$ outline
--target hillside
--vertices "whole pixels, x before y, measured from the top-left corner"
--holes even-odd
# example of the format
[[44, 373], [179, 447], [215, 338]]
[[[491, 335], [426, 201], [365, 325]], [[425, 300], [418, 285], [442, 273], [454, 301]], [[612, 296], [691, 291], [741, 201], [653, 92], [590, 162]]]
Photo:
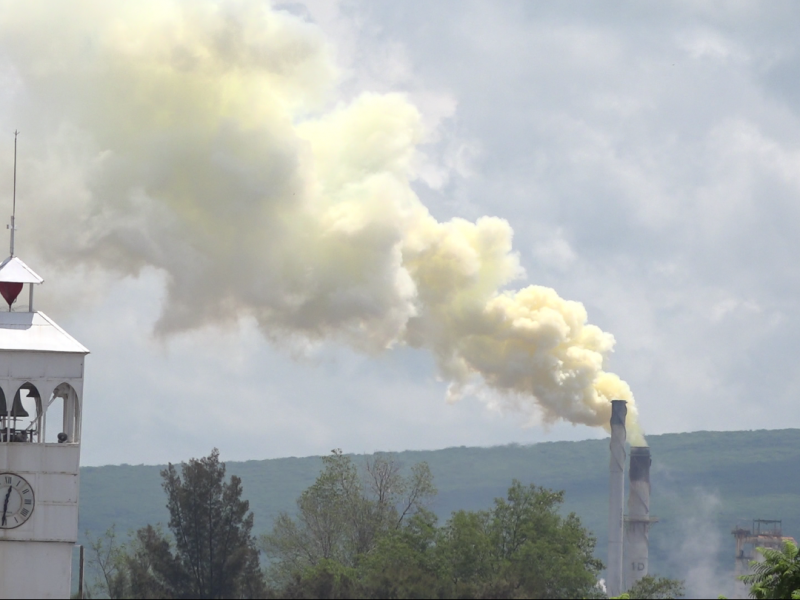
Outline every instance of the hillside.
[[[783, 519], [784, 534], [800, 538], [800, 430], [705, 432], [649, 436], [653, 457], [651, 510], [660, 520], [651, 531], [651, 571], [686, 579], [696, 592], [706, 584], [710, 592], [726, 591], [734, 551], [730, 529], [758, 517]], [[591, 440], [579, 442], [558, 442], [485, 448], [449, 448], [444, 450], [403, 452], [396, 455], [404, 465], [426, 460], [432, 469], [439, 492], [433, 509], [444, 520], [454, 509], [483, 509], [505, 492], [512, 479], [566, 491], [566, 510], [576, 512], [598, 538], [598, 557], [605, 559], [607, 504], [608, 440]], [[82, 468], [80, 528], [97, 536], [114, 523], [122, 533], [150, 522], [166, 522], [167, 516], [159, 474], [161, 466], [118, 466]], [[227, 463], [229, 473], [240, 475], [254, 514], [257, 532], [266, 531], [279, 510], [293, 510], [295, 498], [314, 480], [322, 463], [317, 456]]]

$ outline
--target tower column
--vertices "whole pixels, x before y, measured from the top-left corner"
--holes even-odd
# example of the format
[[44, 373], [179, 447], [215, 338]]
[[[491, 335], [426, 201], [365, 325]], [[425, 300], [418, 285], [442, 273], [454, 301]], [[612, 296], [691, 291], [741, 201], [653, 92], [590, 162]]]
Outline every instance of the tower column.
[[625, 449], [626, 433], [625, 421], [627, 413], [627, 406], [625, 401], [619, 400], [612, 400], [610, 452], [609, 497], [609, 508], [608, 535], [609, 541], [607, 575], [606, 586], [610, 597], [618, 596], [622, 593], [623, 577], [623, 546], [624, 512], [623, 504], [624, 490]]

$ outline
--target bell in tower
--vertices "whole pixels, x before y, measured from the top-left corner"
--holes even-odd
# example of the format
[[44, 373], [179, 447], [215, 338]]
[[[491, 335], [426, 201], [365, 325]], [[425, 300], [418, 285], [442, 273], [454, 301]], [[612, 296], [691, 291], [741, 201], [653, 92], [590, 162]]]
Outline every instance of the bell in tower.
[[[33, 399], [37, 404], [37, 410], [40, 400], [38, 397], [38, 393], [32, 385], [22, 386], [16, 393], [9, 412], [4, 396], [0, 393], [0, 440], [5, 441], [18, 441], [22, 442], [31, 440], [37, 431], [29, 427], [25, 428], [18, 428], [18, 419], [30, 417], [30, 413], [25, 409], [22, 403], [22, 392], [29, 391], [28, 397]], [[31, 389], [33, 393], [31, 397]]]
[[15, 418], [20, 417], [28, 417], [29, 413], [23, 408], [21, 401], [21, 395], [19, 390], [15, 396], [10, 413], [8, 412], [4, 398], [0, 397], [0, 413], [5, 418], [11, 417]]
[[[0, 598], [69, 598], [71, 591], [72, 554], [78, 533], [78, 493], [84, 365], [88, 350], [43, 313], [34, 309], [34, 287], [44, 280], [14, 254], [14, 219], [12, 215], [11, 232], [11, 255], [0, 264], [0, 294], [5, 304], [0, 306]], [[26, 285], [29, 289], [26, 302], [18, 298]]]

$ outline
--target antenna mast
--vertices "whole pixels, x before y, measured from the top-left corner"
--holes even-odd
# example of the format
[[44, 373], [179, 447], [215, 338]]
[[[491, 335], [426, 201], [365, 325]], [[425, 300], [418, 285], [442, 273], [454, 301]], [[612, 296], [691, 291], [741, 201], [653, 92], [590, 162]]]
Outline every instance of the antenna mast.
[[14, 164], [12, 214], [10, 226], [7, 227], [10, 229], [10, 256], [13, 257], [15, 249], [15, 229], [16, 231], [15, 223], [16, 201], [16, 178], [17, 156], [17, 137], [19, 132], [15, 130], [14, 153]]

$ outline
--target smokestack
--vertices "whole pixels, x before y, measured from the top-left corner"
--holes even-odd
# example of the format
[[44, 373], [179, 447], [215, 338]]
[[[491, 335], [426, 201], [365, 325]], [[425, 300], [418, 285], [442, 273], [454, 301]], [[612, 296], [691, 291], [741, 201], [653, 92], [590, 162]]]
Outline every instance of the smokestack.
[[624, 514], [623, 506], [624, 490], [624, 476], [625, 454], [627, 402], [620, 400], [612, 400], [610, 452], [609, 526], [608, 533], [609, 542], [606, 586], [609, 597], [619, 596], [622, 592], [623, 578], [623, 548]]
[[651, 456], [649, 447], [631, 447], [629, 474], [630, 484], [628, 502], [628, 513], [626, 533], [626, 542], [627, 554], [626, 569], [627, 573], [626, 584], [628, 590], [642, 578], [648, 574], [649, 544], [649, 528], [651, 521], [649, 513], [650, 493], [650, 476]]

